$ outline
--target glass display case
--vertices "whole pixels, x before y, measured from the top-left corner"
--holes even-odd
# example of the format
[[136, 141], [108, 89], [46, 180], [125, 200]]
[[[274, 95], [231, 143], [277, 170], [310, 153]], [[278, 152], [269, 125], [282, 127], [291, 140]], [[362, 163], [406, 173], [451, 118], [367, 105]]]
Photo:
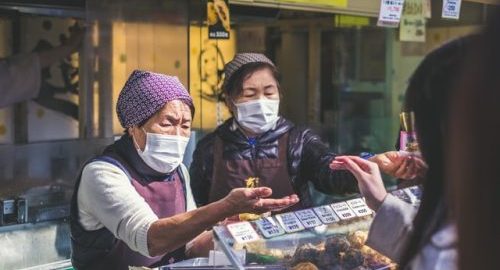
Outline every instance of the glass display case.
[[[197, 270], [206, 265], [210, 269], [347, 269], [396, 269], [397, 265], [393, 261], [365, 245], [370, 225], [374, 214], [367, 206], [363, 198], [354, 199], [292, 212], [288, 212], [264, 216], [252, 221], [242, 221], [225, 225], [214, 226], [214, 231], [216, 252], [224, 253], [226, 257], [219, 261], [213, 256], [203, 262], [197, 261]], [[419, 205], [421, 192], [420, 187], [414, 186], [405, 189], [393, 190], [392, 194], [416, 207]], [[170, 266], [162, 269], [194, 269], [184, 262], [184, 265]], [[225, 259], [228, 266], [222, 266]]]

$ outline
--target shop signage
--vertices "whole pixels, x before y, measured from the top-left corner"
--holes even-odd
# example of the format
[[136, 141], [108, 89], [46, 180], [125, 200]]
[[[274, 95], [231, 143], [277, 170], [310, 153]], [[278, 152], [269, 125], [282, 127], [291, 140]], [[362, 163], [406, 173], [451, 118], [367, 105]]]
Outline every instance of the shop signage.
[[326, 205], [322, 206], [321, 206], [314, 208], [315, 213], [316, 213], [323, 223], [327, 224], [336, 222], [340, 221], [339, 217], [337, 216], [331, 208], [330, 206]]
[[451, 19], [455, 19], [458, 20], [460, 16], [461, 2], [461, 0], [443, 0], [442, 17], [443, 18]]
[[381, 0], [380, 10], [377, 25], [385, 27], [392, 27], [394, 28], [398, 27], [400, 21], [404, 3], [404, 0]]
[[288, 212], [290, 213], [285, 213], [277, 215], [276, 214], [276, 218], [280, 224], [287, 233], [291, 233], [301, 231], [305, 229], [297, 217], [293, 212]]
[[339, 14], [334, 16], [334, 26], [339, 27], [358, 27], [369, 26], [370, 24], [370, 19], [369, 17], [357, 16]]
[[284, 230], [277, 223], [272, 217], [265, 217], [256, 221], [255, 222], [259, 229], [266, 238], [270, 238], [281, 235], [285, 234]]
[[403, 12], [402, 17], [400, 24], [400, 41], [419, 42], [425, 42], [426, 38], [426, 20], [424, 16], [425, 13], [424, 2], [423, 0], [405, 0]]
[[229, 39], [230, 35], [230, 14], [229, 9], [228, 0], [207, 0], [207, 19], [208, 27], [209, 39]]
[[234, 223], [227, 225], [227, 228], [237, 243], [246, 243], [258, 240], [260, 239], [259, 235], [257, 233], [249, 222], [237, 222], [239, 223]]

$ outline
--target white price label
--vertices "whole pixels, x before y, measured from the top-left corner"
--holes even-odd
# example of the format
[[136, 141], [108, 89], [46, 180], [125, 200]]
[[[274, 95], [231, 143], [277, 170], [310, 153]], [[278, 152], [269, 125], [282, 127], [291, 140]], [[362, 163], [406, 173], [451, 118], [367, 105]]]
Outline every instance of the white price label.
[[277, 215], [276, 214], [276, 218], [280, 224], [287, 233], [291, 233], [300, 231], [305, 229], [297, 217], [293, 212], [289, 212], [291, 213], [285, 213]]
[[443, 0], [442, 17], [442, 18], [453, 19], [459, 19], [460, 15], [461, 4], [461, 0]]
[[309, 228], [310, 228], [322, 225], [322, 224], [321, 220], [317, 217], [313, 210], [309, 209], [305, 209], [305, 210], [296, 211], [295, 213], [296, 215], [304, 226], [304, 227]]
[[336, 222], [340, 221], [339, 217], [335, 214], [331, 207], [327, 205], [323, 205], [325, 206], [320, 206], [313, 209], [323, 223], [327, 224]]
[[404, 0], [381, 0], [380, 10], [377, 25], [387, 27], [398, 27], [401, 17], [402, 12], [403, 10]]
[[367, 216], [372, 214], [372, 210], [368, 208], [368, 207], [364, 201], [362, 200], [364, 199], [357, 198], [359, 199], [355, 199], [347, 201], [347, 203], [349, 206], [354, 212], [358, 217]]
[[254, 241], [260, 239], [260, 238], [257, 233], [249, 222], [237, 222], [239, 223], [234, 223], [227, 225], [227, 228], [237, 243], [245, 243]]
[[267, 238], [271, 238], [276, 236], [283, 235], [285, 232], [277, 222], [271, 217], [265, 217], [256, 221], [255, 222], [257, 225], [262, 234]]
[[335, 203], [331, 205], [332, 208], [341, 220], [345, 220], [354, 218], [356, 216], [352, 209], [350, 208], [346, 202], [341, 202], [339, 203]]

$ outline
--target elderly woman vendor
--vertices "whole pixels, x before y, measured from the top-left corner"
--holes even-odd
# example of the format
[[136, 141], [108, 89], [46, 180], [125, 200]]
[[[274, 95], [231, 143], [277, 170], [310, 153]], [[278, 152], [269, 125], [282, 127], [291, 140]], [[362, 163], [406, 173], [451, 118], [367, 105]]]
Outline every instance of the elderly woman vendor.
[[269, 188], [244, 188], [236, 189], [220, 200], [197, 209], [190, 189], [189, 174], [182, 163], [184, 152], [190, 136], [192, 118], [194, 111], [192, 99], [177, 78], [145, 71], [134, 71], [126, 83], [118, 98], [117, 113], [121, 124], [126, 130], [125, 134], [113, 144], [107, 147], [101, 155], [89, 161], [84, 167], [77, 181], [71, 205], [71, 214], [72, 264], [77, 269], [125, 269], [129, 266], [146, 266], [151, 267], [174, 262], [186, 257], [186, 245], [195, 250], [197, 245], [203, 246], [208, 237], [195, 238], [221, 220], [242, 212], [260, 213], [289, 206], [297, 202], [298, 198], [294, 195], [278, 199], [262, 199], [270, 196], [272, 192]]

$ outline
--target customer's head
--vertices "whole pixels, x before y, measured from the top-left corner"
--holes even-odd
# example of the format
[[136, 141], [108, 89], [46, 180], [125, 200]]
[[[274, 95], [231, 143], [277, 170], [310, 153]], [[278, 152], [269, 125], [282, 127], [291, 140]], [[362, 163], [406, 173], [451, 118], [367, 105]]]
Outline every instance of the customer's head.
[[500, 108], [499, 104], [500, 96], [500, 33], [500, 12], [491, 17], [492, 21], [488, 25], [485, 32], [480, 37], [480, 42], [466, 55], [463, 67], [451, 107], [450, 118], [450, 132], [456, 135], [450, 139], [448, 175], [449, 185], [453, 193], [451, 197], [452, 207], [455, 211], [455, 219], [459, 238], [458, 245], [458, 261], [459, 269], [498, 269], [498, 258], [499, 252], [497, 247], [500, 240], [500, 220], [496, 214], [500, 200], [500, 185], [498, 167], [500, 163]]
[[177, 135], [185, 137], [190, 137], [192, 119], [194, 112], [192, 98], [178, 79], [179, 78], [146, 71], [135, 70], [130, 76], [122, 90], [119, 96], [116, 109], [120, 123], [133, 138], [140, 150], [144, 150], [146, 143], [147, 133], [161, 134], [166, 135]]
[[233, 60], [226, 64], [224, 71], [225, 77], [223, 87], [223, 92], [226, 103], [229, 109], [242, 127], [253, 133], [261, 133], [266, 131], [272, 127], [277, 121], [278, 115], [280, 96], [279, 74], [273, 62], [264, 55], [256, 53], [240, 53], [235, 56]]
[[450, 96], [459, 77], [459, 71], [463, 61], [463, 56], [469, 43], [473, 40], [473, 35], [451, 41], [427, 55], [418, 67], [410, 79], [406, 94], [404, 111], [414, 111], [417, 137], [423, 158], [428, 165], [428, 169], [424, 178], [422, 203], [414, 222], [414, 232], [408, 243], [407, 248], [403, 255], [402, 262], [403, 266], [408, 263], [429, 239], [432, 233], [436, 231], [446, 220], [449, 214], [444, 206], [445, 186], [444, 176], [445, 165], [444, 161], [447, 138], [453, 135], [448, 130], [448, 111], [450, 100]]

